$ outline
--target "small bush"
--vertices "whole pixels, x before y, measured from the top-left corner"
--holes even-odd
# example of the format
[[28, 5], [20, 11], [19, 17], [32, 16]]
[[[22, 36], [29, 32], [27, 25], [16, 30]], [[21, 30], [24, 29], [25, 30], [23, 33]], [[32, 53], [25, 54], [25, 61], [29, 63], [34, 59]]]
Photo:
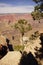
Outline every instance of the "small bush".
[[14, 48], [15, 51], [22, 51], [24, 48], [23, 44], [22, 46], [20, 45], [15, 45]]

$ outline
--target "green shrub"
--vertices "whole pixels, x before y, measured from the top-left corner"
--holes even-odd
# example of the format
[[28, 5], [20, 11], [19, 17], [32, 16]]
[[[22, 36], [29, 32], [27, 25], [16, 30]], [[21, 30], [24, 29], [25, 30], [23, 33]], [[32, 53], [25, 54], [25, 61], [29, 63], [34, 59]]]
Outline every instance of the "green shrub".
[[15, 51], [22, 51], [24, 48], [24, 46], [22, 45], [15, 45], [14, 48]]

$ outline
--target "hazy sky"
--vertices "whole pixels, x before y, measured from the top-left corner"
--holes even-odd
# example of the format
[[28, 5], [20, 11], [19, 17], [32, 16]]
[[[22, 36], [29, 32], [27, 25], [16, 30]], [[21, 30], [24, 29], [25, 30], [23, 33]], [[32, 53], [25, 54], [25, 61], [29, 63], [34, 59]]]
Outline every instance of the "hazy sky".
[[29, 13], [33, 11], [34, 9], [35, 3], [31, 0], [0, 0], [0, 13]]

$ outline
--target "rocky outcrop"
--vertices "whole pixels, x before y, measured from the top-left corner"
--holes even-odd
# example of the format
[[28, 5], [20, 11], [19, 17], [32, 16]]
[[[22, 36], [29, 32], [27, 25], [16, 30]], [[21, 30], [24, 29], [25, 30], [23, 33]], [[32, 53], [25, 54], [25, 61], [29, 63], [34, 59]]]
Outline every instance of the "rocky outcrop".
[[18, 51], [14, 51], [12, 52], [8, 52], [7, 55], [0, 60], [0, 65], [18, 65], [20, 61], [21, 55], [22, 54]]

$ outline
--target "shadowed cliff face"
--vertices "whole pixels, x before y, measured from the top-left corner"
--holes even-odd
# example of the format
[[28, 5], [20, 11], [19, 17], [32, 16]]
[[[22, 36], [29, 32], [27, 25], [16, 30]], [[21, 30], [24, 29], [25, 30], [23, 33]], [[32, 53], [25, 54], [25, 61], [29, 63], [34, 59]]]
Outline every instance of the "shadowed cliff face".
[[[0, 59], [4, 57], [7, 53], [9, 51], [13, 51], [13, 47], [12, 44], [9, 44], [10, 40], [6, 38], [6, 42], [5, 46], [3, 42], [3, 44], [0, 44]], [[7, 47], [6, 45], [7, 43]]]
[[43, 33], [41, 33], [40, 36], [41, 44], [40, 42], [41, 48], [38, 49], [40, 50], [36, 50], [37, 52], [35, 54], [37, 59], [38, 58], [42, 60], [43, 58]]
[[5, 54], [6, 56], [7, 50], [7, 45], [5, 37], [2, 35], [0, 35], [0, 60]]
[[26, 53], [25, 51], [22, 55], [19, 65], [38, 65], [38, 63], [34, 56], [33, 57], [32, 53], [26, 54]]
[[0, 50], [0, 59], [6, 55], [7, 53], [7, 47], [2, 45], [2, 48]]
[[13, 47], [11, 43], [10, 45], [10, 40], [6, 38], [7, 46], [9, 51], [13, 51]]
[[43, 59], [43, 33], [41, 33], [40, 36], [41, 43], [40, 43], [42, 47], [39, 49], [39, 53], [41, 53], [37, 55], [40, 57], [38, 58]]
[[41, 44], [43, 48], [43, 33], [41, 33], [40, 36]]

